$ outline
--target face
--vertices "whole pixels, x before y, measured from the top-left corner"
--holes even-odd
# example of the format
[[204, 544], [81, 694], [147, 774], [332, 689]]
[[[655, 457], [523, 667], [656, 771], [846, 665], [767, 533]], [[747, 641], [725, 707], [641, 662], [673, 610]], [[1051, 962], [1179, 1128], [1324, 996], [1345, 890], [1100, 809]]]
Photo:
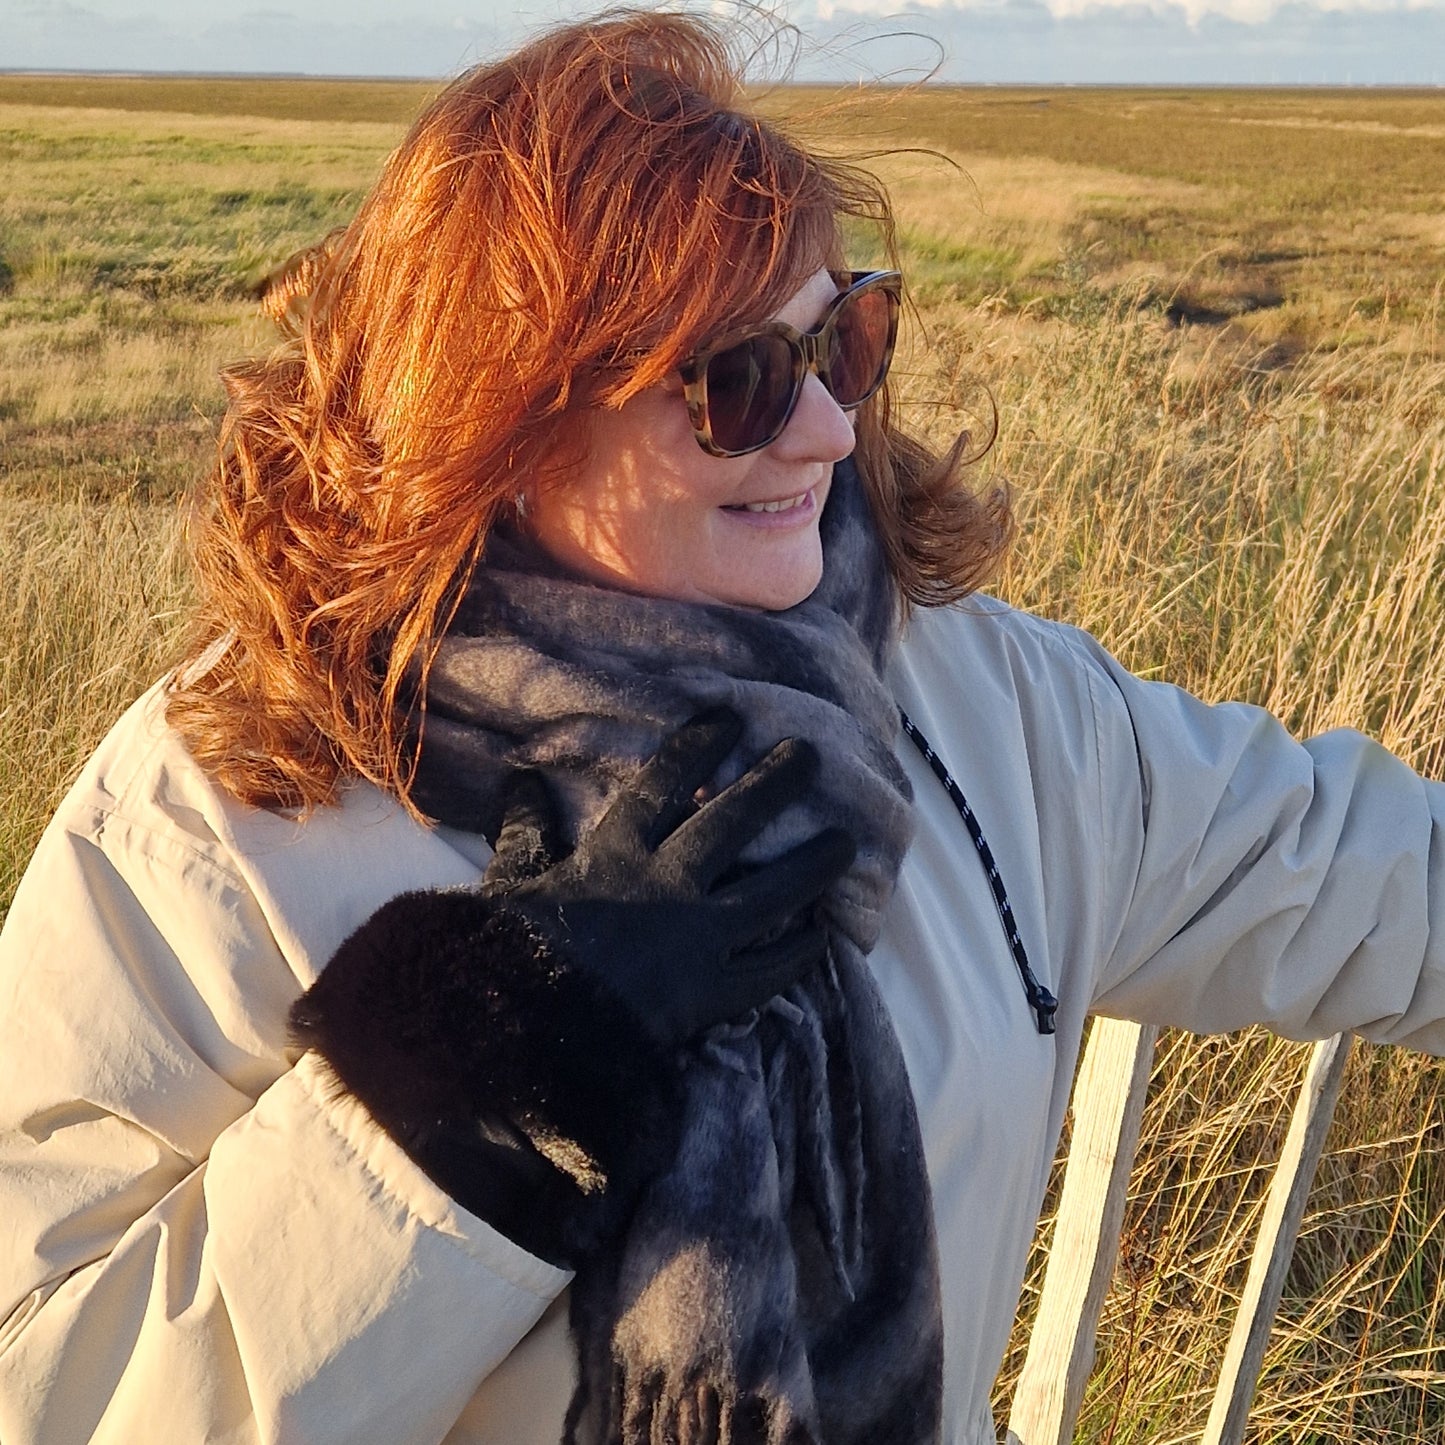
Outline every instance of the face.
[[[589, 445], [582, 471], [563, 486], [535, 489], [527, 498], [528, 525], [534, 537], [557, 562], [592, 580], [646, 595], [781, 610], [808, 598], [821, 578], [822, 554], [818, 524], [828, 492], [833, 464], [851, 453], [854, 443], [853, 422], [811, 372], [787, 426], [770, 446], [742, 457], [720, 458], [706, 454], [695, 440], [678, 377], [636, 396], [617, 409], [597, 409], [588, 415]], [[820, 268], [775, 315], [800, 330], [815, 325], [838, 290], [828, 272]]]

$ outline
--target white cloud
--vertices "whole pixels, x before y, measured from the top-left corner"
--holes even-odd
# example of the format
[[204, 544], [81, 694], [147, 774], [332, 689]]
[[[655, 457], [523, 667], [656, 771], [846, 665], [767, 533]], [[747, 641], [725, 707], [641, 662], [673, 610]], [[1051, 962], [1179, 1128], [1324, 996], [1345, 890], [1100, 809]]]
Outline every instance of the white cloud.
[[[800, 79], [939, 79], [968, 82], [1176, 84], [1269, 83], [1442, 84], [1445, 80], [1445, 0], [773, 0], [778, 14], [803, 32], [791, 73]], [[112, 0], [0, 0], [0, 67], [130, 69], [442, 76], [469, 62], [508, 49], [531, 27], [597, 11], [605, 0], [497, 0], [409, 0], [403, 16], [401, 0]], [[742, 0], [680, 0], [750, 24]], [[792, 43], [785, 38], [760, 60], [765, 73], [787, 72]]]
[[[1109, 11], [1145, 11], [1158, 15], [1181, 13], [1194, 25], [1207, 15], [1219, 16], [1246, 25], [1266, 24], [1286, 9], [1332, 13], [1380, 13], [1400, 11], [1445, 11], [1445, 0], [1041, 0], [1043, 6], [1055, 19], [1083, 17]], [[837, 22], [855, 18], [886, 18], [895, 23], [907, 23], [911, 13], [926, 21], [979, 12], [996, 12], [1010, 7], [995, 0], [910, 0], [907, 10], [900, 10], [898, 0], [816, 0], [812, 8], [821, 22]]]
[[[971, 83], [1182, 85], [1217, 84], [1440, 85], [1445, 82], [1445, 3], [1418, 4], [1405, 0], [1273, 0], [1266, 12], [1261, 0], [974, 0], [922, 0], [910, 13], [884, 12], [885, 0], [818, 0], [818, 19], [807, 28], [814, 43], [799, 72], [828, 78], [925, 77]], [[1259, 3], [1259, 12], [1237, 7]]]
[[394, 9], [363, 0], [350, 15], [331, 3], [309, 5], [304, 17], [294, 8], [268, 0], [264, 8], [241, 9], [201, 3], [176, 11], [171, 0], [158, 0], [151, 6], [92, 0], [82, 6], [70, 0], [25, 0], [13, 5], [0, 0], [0, 68], [108, 70], [442, 76], [510, 44], [512, 35], [489, 20], [454, 18], [448, 11], [413, 19], [398, 18]]

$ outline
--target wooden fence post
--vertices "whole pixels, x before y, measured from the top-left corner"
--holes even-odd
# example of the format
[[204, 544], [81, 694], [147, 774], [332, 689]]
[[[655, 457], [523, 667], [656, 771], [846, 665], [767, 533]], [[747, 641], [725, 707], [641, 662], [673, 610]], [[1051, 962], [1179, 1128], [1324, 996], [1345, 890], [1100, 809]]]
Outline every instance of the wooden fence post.
[[1310, 1189], [1332, 1119], [1353, 1036], [1343, 1034], [1315, 1044], [1280, 1159], [1276, 1165], [1262, 1221], [1201, 1445], [1240, 1445]]
[[1093, 1023], [1072, 1099], [1074, 1123], [1067, 1166], [1038, 1309], [1023, 1370], [1014, 1395], [1008, 1426], [1009, 1445], [1065, 1445], [1071, 1438], [1086, 1381], [1093, 1364], [1097, 1321], [1114, 1272], [1128, 1187], [1152, 1063], [1155, 1028], [1097, 1017]]

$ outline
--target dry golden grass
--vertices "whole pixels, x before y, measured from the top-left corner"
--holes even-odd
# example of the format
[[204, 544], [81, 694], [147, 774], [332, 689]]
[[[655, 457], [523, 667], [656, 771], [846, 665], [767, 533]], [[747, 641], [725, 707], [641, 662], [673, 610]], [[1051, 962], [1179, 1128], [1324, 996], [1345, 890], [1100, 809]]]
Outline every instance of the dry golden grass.
[[0, 498], [0, 781], [0, 921], [38, 834], [83, 760], [108, 725], [168, 663], [185, 621], [186, 583], [177, 506], [119, 498], [104, 506], [76, 501], [17, 500]]
[[[951, 91], [878, 98], [833, 114], [831, 132], [936, 146], [955, 161], [901, 154], [876, 162], [895, 188], [919, 311], [898, 368], [914, 417], [942, 430], [981, 411], [980, 377], [1000, 404], [1000, 439], [980, 470], [1013, 481], [1021, 535], [1001, 589], [1016, 602], [1088, 626], [1138, 671], [1270, 706], [1297, 728], [1364, 726], [1428, 773], [1445, 774], [1445, 592], [1445, 350], [1439, 318], [1444, 101], [1439, 95]], [[0, 80], [0, 143], [10, 163], [0, 221], [0, 911], [57, 793], [120, 707], [164, 665], [186, 605], [174, 498], [206, 462], [220, 399], [213, 375], [220, 358], [265, 343], [247, 285], [347, 214], [421, 91], [345, 84]], [[1445, 1439], [1445, 1347], [1438, 1346], [1445, 1190], [1439, 1065], [1400, 1051], [1357, 1050], [1269, 1354], [1251, 1439], [1274, 1442], [1424, 1442]], [[1195, 1439], [1223, 1349], [1261, 1196], [1302, 1062], [1300, 1047], [1254, 1035], [1162, 1041], [1117, 1284], [1108, 1306], [1080, 1438], [1117, 1445]], [[1005, 1400], [1025, 1338], [1040, 1255], [999, 1393]]]
[[[250, 290], [282, 256], [319, 237], [354, 208], [401, 129], [395, 124], [99, 109], [3, 102], [25, 77], [0, 77], [0, 154], [7, 156], [7, 185], [0, 197], [0, 490], [9, 495], [102, 497], [141, 489], [148, 495], [174, 495], [204, 468], [221, 400], [216, 374], [222, 361], [265, 345], [273, 334], [254, 310]], [[145, 83], [113, 82], [132, 99]]]
[[[861, 133], [885, 145], [927, 144], [946, 154], [977, 180], [982, 213], [1003, 221], [1011, 215], [1009, 177], [1040, 166], [1041, 188], [1020, 202], [1053, 236], [1052, 264], [1041, 266], [1036, 248], [981, 257], [977, 267], [957, 266], [954, 283], [963, 299], [1003, 298], [1011, 307], [1049, 311], [1081, 281], [1106, 289], [1129, 288], [1145, 277], [1150, 298], [1185, 318], [1237, 319], [1240, 332], [1297, 350], [1352, 342], [1360, 319], [1421, 320], [1444, 273], [1438, 241], [1445, 162], [1445, 94], [1440, 91], [1284, 91], [959, 88], [870, 93], [813, 90], [804, 108], [785, 90], [767, 100], [772, 110], [798, 116], [804, 130], [846, 150]], [[955, 242], [954, 233], [934, 233], [935, 240]]]
[[[925, 318], [960, 374], [992, 378], [1004, 422], [990, 466], [1017, 480], [1022, 534], [1002, 589], [1014, 601], [1085, 625], [1140, 672], [1179, 681], [1210, 698], [1241, 697], [1267, 705], [1302, 732], [1346, 724], [1366, 728], [1429, 774], [1445, 772], [1445, 597], [1437, 585], [1445, 560], [1445, 373], [1435, 333], [1422, 324], [1413, 361], [1397, 360], [1407, 338], [1392, 330], [1376, 351], [1324, 352], [1277, 371], [1253, 371], [1230, 345], [1203, 346], [1157, 317], [1126, 307], [1085, 320], [1026, 328], [1011, 316], [937, 308]], [[1276, 1441], [1433, 1441], [1445, 1434], [1445, 1343], [1437, 1343], [1445, 1209], [1440, 1066], [1405, 1052], [1362, 1048], [1352, 1065], [1257, 1400], [1252, 1439]], [[1105, 1313], [1098, 1370], [1086, 1400], [1080, 1438], [1126, 1442], [1189, 1441], [1202, 1426], [1292, 1092], [1302, 1076], [1303, 1050], [1260, 1034], [1216, 1040], [1169, 1036], [1162, 1044], [1133, 1187], [1120, 1277]], [[1005, 1400], [1028, 1331], [1026, 1308], [999, 1394]]]

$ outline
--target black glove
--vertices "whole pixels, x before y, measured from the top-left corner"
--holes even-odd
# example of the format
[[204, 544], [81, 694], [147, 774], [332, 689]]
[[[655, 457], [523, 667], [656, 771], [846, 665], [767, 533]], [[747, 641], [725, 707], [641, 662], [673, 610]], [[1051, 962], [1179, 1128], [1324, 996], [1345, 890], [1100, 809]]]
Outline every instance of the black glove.
[[698, 717], [670, 737], [572, 854], [560, 860], [553, 808], [541, 780], [533, 773], [521, 778], [481, 891], [528, 921], [538, 935], [612, 993], [663, 1048], [682, 1043], [715, 1024], [738, 1017], [787, 989], [823, 958], [828, 941], [811, 905], [852, 862], [855, 844], [841, 828], [828, 829], [758, 870], [739, 871], [738, 855], [774, 817], [805, 794], [817, 772], [817, 752], [806, 742], [787, 739], [743, 777], [700, 810], [693, 799], [732, 749], [742, 729], [734, 713], [720, 709]]
[[537, 777], [521, 777], [480, 890], [405, 894], [387, 903], [350, 937], [291, 1013], [296, 1043], [317, 1050], [384, 1129], [455, 1199], [536, 1254], [571, 1267], [618, 1227], [640, 1185], [672, 1156], [681, 1108], [679, 1044], [717, 1022], [742, 1015], [802, 978], [827, 948], [813, 905], [851, 862], [855, 845], [841, 829], [826, 830], [780, 859], [751, 870], [738, 867], [738, 856], [772, 818], [805, 795], [817, 770], [816, 752], [808, 743], [785, 742], [723, 792], [698, 808], [693, 799], [737, 741], [741, 726], [733, 713], [717, 708], [673, 733], [572, 854], [560, 859], [551, 800]]

